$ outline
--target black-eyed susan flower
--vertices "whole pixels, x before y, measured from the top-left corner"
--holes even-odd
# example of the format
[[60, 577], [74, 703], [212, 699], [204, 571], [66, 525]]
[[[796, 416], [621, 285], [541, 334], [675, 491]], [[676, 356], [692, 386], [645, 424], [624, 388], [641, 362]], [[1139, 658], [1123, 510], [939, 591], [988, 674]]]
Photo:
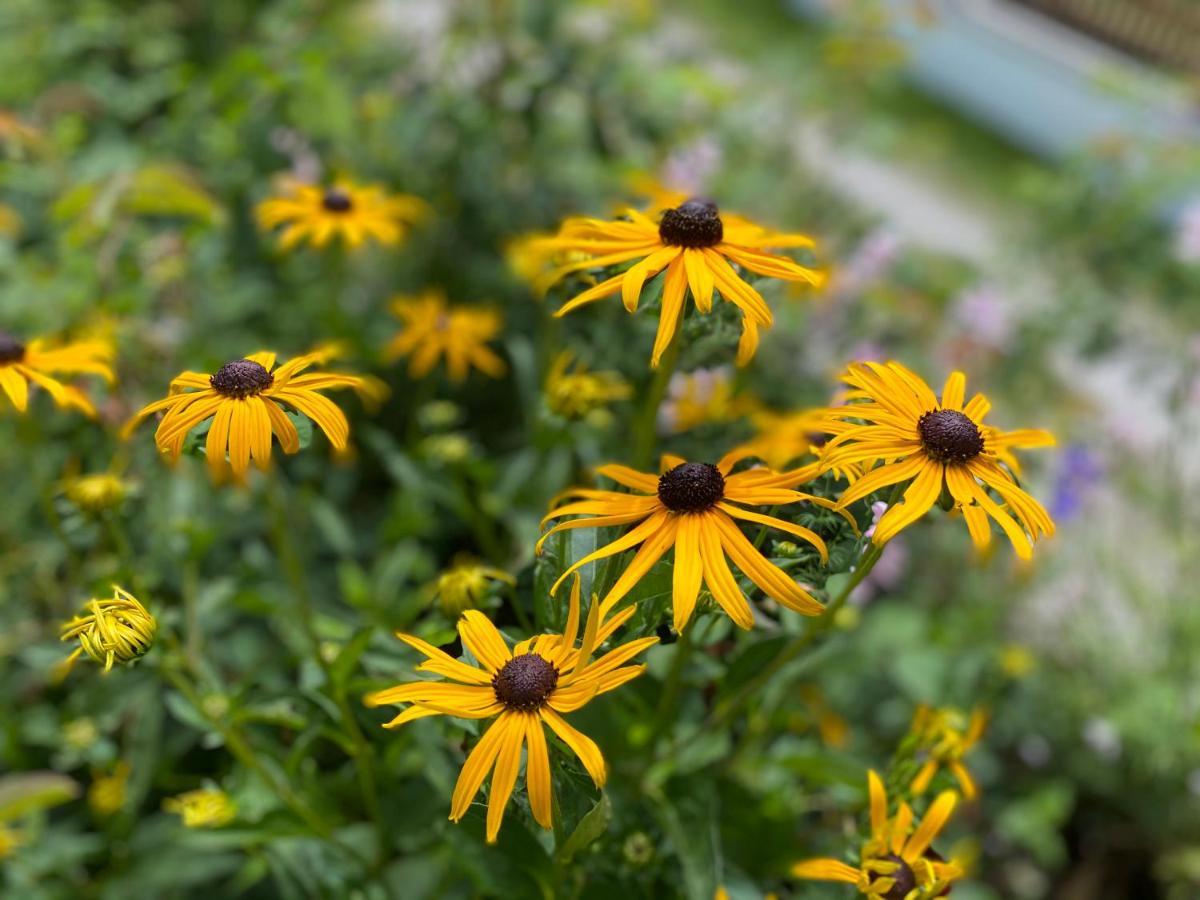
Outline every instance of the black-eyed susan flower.
[[365, 186], [341, 179], [328, 186], [318, 186], [292, 180], [284, 181], [280, 194], [259, 203], [256, 212], [260, 226], [267, 231], [284, 225], [279, 240], [280, 248], [286, 250], [305, 240], [319, 249], [337, 238], [353, 249], [370, 240], [386, 245], [397, 245], [403, 240], [409, 227], [427, 215], [428, 208], [424, 201], [412, 196], [390, 193], [378, 186]]
[[685, 373], [677, 372], [671, 377], [666, 395], [658, 411], [659, 431], [665, 434], [681, 433], [703, 425], [731, 423], [744, 417], [759, 407], [757, 399], [749, 393], [736, 391], [732, 370], [727, 367], [714, 367]]
[[976, 707], [968, 717], [960, 710], [952, 708], [934, 708], [923, 705], [916, 710], [910, 731], [915, 741], [915, 752], [922, 765], [910, 786], [911, 793], [918, 796], [925, 793], [939, 770], [944, 767], [949, 769], [954, 776], [966, 800], [973, 800], [979, 791], [973, 778], [961, 760], [981, 740], [987, 721], [985, 710]]
[[591, 371], [567, 349], [557, 355], [551, 364], [546, 377], [544, 391], [547, 406], [553, 413], [566, 419], [577, 420], [603, 409], [615, 402], [627, 399], [631, 396], [631, 386], [615, 371]]
[[129, 664], [143, 656], [150, 648], [153, 642], [157, 626], [155, 619], [136, 597], [114, 584], [112, 598], [90, 600], [85, 607], [85, 614], [74, 617], [62, 626], [60, 638], [64, 641], [78, 641], [80, 645], [63, 664], [63, 673], [69, 670], [79, 656], [85, 653], [96, 662], [103, 665], [106, 673], [116, 664]]
[[231, 471], [236, 481], [244, 482], [252, 459], [261, 470], [269, 467], [273, 434], [285, 454], [296, 453], [300, 448], [299, 433], [285, 411], [290, 408], [313, 420], [339, 452], [348, 446], [349, 424], [344, 413], [319, 391], [352, 387], [366, 402], [376, 403], [386, 395], [386, 388], [376, 379], [338, 373], [306, 372], [337, 354], [333, 348], [324, 348], [276, 366], [276, 354], [265, 350], [227, 363], [214, 373], [184, 372], [171, 382], [169, 396], [144, 407], [124, 426], [126, 437], [148, 416], [165, 411], [154, 436], [159, 450], [177, 460], [188, 434], [205, 420], [212, 420], [205, 441], [206, 462], [215, 481], [223, 481]]
[[414, 378], [422, 378], [429, 374], [441, 359], [445, 361], [448, 376], [452, 382], [464, 382], [472, 367], [495, 379], [501, 377], [508, 371], [504, 361], [486, 345], [502, 331], [503, 321], [499, 313], [490, 309], [449, 304], [441, 291], [429, 290], [417, 296], [397, 297], [391, 306], [404, 325], [384, 350], [384, 359], [390, 362], [405, 356], [409, 358], [409, 375]]
[[627, 311], [635, 313], [644, 284], [665, 270], [659, 325], [650, 364], [655, 367], [674, 337], [689, 289], [699, 312], [711, 312], [714, 294], [736, 305], [742, 311], [744, 331], [738, 354], [739, 365], [749, 361], [757, 347], [758, 327], [771, 327], [774, 316], [759, 292], [744, 280], [733, 265], [755, 274], [819, 285], [825, 276], [769, 249], [814, 246], [809, 236], [771, 231], [737, 215], [721, 214], [715, 202], [694, 197], [661, 212], [657, 220], [635, 209], [626, 209], [622, 218], [612, 221], [588, 218], [568, 219], [548, 246], [564, 252], [588, 253], [588, 258], [559, 266], [541, 280], [544, 288], [571, 273], [637, 261], [625, 271], [596, 284], [571, 299], [555, 313], [559, 316], [619, 292]]
[[822, 460], [827, 468], [856, 464], [872, 469], [843, 493], [838, 505], [843, 507], [887, 486], [910, 481], [902, 501], [888, 509], [876, 526], [873, 540], [881, 545], [927, 513], [946, 489], [963, 516], [974, 545], [981, 549], [991, 542], [990, 516], [1001, 526], [1021, 559], [1031, 558], [1033, 541], [1054, 533], [1054, 525], [1046, 510], [1017, 484], [1020, 468], [1012, 452], [1015, 448], [1052, 446], [1055, 438], [1047, 431], [1028, 429], [1004, 432], [983, 422], [992, 404], [978, 392], [964, 404], [966, 378], [960, 371], [949, 374], [939, 398], [920, 377], [896, 361], [885, 363], [852, 364], [842, 379], [850, 386], [846, 406], [829, 409], [831, 437]]
[[53, 348], [45, 339], [34, 339], [27, 344], [13, 335], [0, 331], [0, 388], [19, 412], [25, 412], [28, 404], [29, 385], [34, 384], [45, 390], [60, 407], [77, 409], [90, 416], [95, 416], [95, 410], [89, 399], [76, 387], [64, 384], [50, 375], [86, 374], [99, 376], [110, 384], [116, 379], [110, 364], [115, 352], [110, 342], [102, 340], [85, 340]]
[[918, 825], [909, 804], [901, 802], [895, 815], [889, 817], [886, 790], [878, 775], [872, 771], [868, 774], [870, 805], [870, 836], [861, 847], [858, 866], [852, 866], [840, 860], [829, 858], [807, 860], [792, 866], [793, 877], [811, 880], [837, 881], [855, 885], [860, 893], [872, 900], [929, 900], [943, 895], [954, 881], [962, 877], [962, 868], [952, 862], [946, 862], [930, 848], [952, 814], [958, 798], [951, 790], [936, 797]]
[[494, 567], [486, 566], [471, 558], [463, 557], [456, 560], [452, 566], [441, 573], [437, 579], [434, 588], [437, 600], [442, 610], [448, 615], [457, 617], [469, 609], [477, 609], [488, 594], [490, 584], [499, 583], [514, 586], [517, 580], [509, 573]]
[[167, 812], [179, 815], [185, 827], [200, 829], [219, 828], [233, 821], [237, 813], [236, 805], [230, 796], [221, 790], [213, 788], [203, 788], [186, 792], [163, 801], [163, 809]]
[[661, 475], [656, 476], [619, 465], [602, 465], [595, 472], [636, 493], [577, 488], [562, 495], [571, 501], [550, 511], [542, 525], [565, 516], [582, 516], [553, 526], [538, 542], [539, 551], [551, 535], [571, 529], [634, 525], [620, 538], [573, 563], [551, 588], [552, 595], [568, 576], [583, 566], [636, 547], [640, 548], [601, 603], [602, 614], [607, 615], [672, 547], [674, 547], [673, 615], [675, 630], [680, 630], [690, 621], [702, 584], [737, 625], [748, 629], [754, 624], [751, 609], [729, 567], [727, 557], [768, 596], [804, 615], [819, 615], [824, 607], [787, 574], [770, 562], [739, 529], [739, 521], [775, 528], [807, 541], [826, 562], [829, 556], [823, 539], [808, 528], [744, 508], [748, 506], [776, 506], [806, 501], [829, 507], [832, 502], [791, 489], [799, 482], [762, 468], [733, 473], [732, 468], [745, 454], [729, 453], [715, 465], [664, 455]]
[[596, 696], [614, 689], [642, 673], [644, 665], [623, 665], [658, 640], [652, 637], [630, 641], [593, 660], [592, 654], [633, 612], [612, 616], [601, 625], [599, 605], [593, 601], [579, 645], [575, 646], [580, 626], [580, 587], [577, 579], [572, 591], [566, 626], [562, 635], [545, 634], [518, 643], [511, 651], [502, 635], [480, 611], [468, 610], [457, 626], [463, 645], [479, 664], [474, 666], [452, 657], [415, 636], [398, 633], [398, 637], [428, 658], [416, 670], [441, 675], [445, 679], [404, 684], [371, 694], [364, 699], [368, 706], [402, 703], [409, 706], [383, 727], [393, 728], [415, 719], [439, 714], [468, 719], [494, 719], [467, 758], [453, 792], [450, 819], [456, 822], [464, 817], [488, 773], [492, 772], [487, 815], [487, 841], [495, 842], [519, 772], [523, 746], [526, 751], [526, 785], [533, 817], [544, 828], [552, 828], [552, 781], [544, 726], [548, 726], [578, 757], [598, 788], [606, 781], [606, 766], [598, 745], [569, 724], [562, 714], [578, 710]]

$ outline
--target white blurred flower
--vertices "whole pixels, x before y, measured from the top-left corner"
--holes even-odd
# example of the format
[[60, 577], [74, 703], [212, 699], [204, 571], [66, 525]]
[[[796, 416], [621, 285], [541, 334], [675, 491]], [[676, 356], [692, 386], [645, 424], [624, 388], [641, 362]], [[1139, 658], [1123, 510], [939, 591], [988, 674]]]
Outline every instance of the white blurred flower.
[[1200, 263], [1200, 197], [1195, 197], [1190, 200], [1180, 213], [1176, 222], [1174, 249], [1176, 259], [1185, 264], [1193, 264]]
[[1092, 717], [1084, 724], [1082, 735], [1084, 742], [1099, 756], [1107, 761], [1113, 762], [1120, 758], [1122, 751], [1122, 742], [1118, 729], [1111, 721], [1102, 717]]

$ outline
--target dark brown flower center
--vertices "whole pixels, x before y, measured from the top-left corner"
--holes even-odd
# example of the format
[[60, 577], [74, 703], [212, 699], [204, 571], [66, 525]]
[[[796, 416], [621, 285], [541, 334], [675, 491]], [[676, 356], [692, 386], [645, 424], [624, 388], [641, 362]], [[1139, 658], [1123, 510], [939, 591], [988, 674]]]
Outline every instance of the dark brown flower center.
[[883, 900], [904, 900], [911, 891], [917, 886], [915, 876], [910, 866], [898, 855], [890, 854], [883, 858], [897, 864], [899, 869], [887, 876], [894, 879], [894, 884], [883, 896]]
[[712, 247], [721, 242], [724, 236], [723, 225], [717, 205], [712, 201], [701, 198], [691, 198], [676, 208], [665, 211], [660, 221], [659, 232], [661, 240], [668, 245], [692, 248]]
[[325, 191], [322, 200], [322, 205], [324, 209], [330, 212], [341, 213], [349, 212], [353, 207], [353, 201], [350, 195], [343, 190], [336, 188], [330, 188]]
[[544, 705], [557, 686], [559, 673], [553, 665], [535, 653], [526, 653], [512, 658], [493, 676], [492, 685], [497, 700], [509, 709], [527, 712], [535, 711]]
[[259, 363], [245, 359], [228, 362], [210, 377], [210, 383], [216, 391], [227, 397], [242, 398], [259, 394], [274, 383], [274, 376]]
[[971, 418], [957, 410], [942, 409], [925, 413], [918, 421], [918, 429], [924, 448], [930, 456], [939, 461], [964, 463], [978, 456], [984, 450], [984, 439], [979, 428]]
[[725, 479], [717, 467], [706, 463], [683, 463], [669, 470], [660, 476], [657, 491], [660, 501], [669, 509], [676, 512], [699, 512], [709, 509], [724, 497]]
[[25, 357], [26, 345], [13, 336], [5, 332], [0, 331], [0, 364], [19, 362]]

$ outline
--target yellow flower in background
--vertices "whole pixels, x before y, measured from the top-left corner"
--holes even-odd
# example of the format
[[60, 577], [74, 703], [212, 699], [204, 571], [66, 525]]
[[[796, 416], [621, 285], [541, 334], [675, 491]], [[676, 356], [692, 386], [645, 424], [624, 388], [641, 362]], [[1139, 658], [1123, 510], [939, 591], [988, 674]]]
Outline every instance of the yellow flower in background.
[[67, 499], [80, 510], [94, 514], [120, 506], [133, 488], [132, 483], [111, 472], [104, 472], [81, 475], [70, 475], [62, 483], [62, 490]]
[[830, 707], [820, 686], [816, 684], [806, 684], [799, 687], [799, 695], [808, 708], [823, 743], [830, 748], [841, 749], [847, 745], [850, 735], [850, 727], [847, 721]]
[[926, 791], [939, 770], [944, 767], [952, 772], [959, 785], [965, 799], [972, 800], [977, 796], [978, 791], [974, 780], [962, 762], [963, 757], [981, 740], [987, 721], [987, 714], [978, 707], [968, 717], [960, 710], [952, 708], [934, 708], [923, 705], [916, 710], [910, 731], [917, 741], [917, 757], [925, 761], [909, 788], [917, 797]]
[[190, 791], [163, 801], [163, 810], [181, 816], [183, 824], [189, 828], [219, 828], [231, 822], [236, 816], [236, 806], [228, 794], [221, 790], [205, 788]]
[[1018, 644], [1007, 644], [999, 651], [999, 663], [1002, 670], [1009, 678], [1020, 679], [1026, 677], [1036, 668], [1037, 664], [1036, 658], [1029, 648]]
[[[882, 545], [925, 514], [947, 489], [961, 512], [975, 547], [983, 549], [991, 542], [990, 516], [1002, 527], [1020, 558], [1031, 559], [1034, 540], [1054, 533], [1054, 524], [1045, 509], [1018, 485], [1019, 467], [1011, 451], [1015, 448], [1052, 446], [1055, 438], [1047, 431], [1029, 429], [1005, 432], [983, 423], [991, 404], [983, 394], [976, 394], [964, 404], [966, 378], [960, 371], [949, 374], [939, 399], [920, 377], [895, 361], [887, 363], [852, 364], [842, 379], [851, 387], [847, 405], [827, 410], [837, 432], [828, 444], [822, 462], [828, 468], [858, 464], [872, 469], [843, 493], [838, 505], [843, 507], [887, 486], [911, 480], [902, 501], [889, 508], [876, 525], [873, 540]], [[992, 499], [989, 488], [999, 496], [1003, 505]]]
[[497, 312], [485, 308], [449, 305], [441, 291], [429, 290], [417, 296], [396, 297], [391, 307], [404, 325], [384, 350], [384, 359], [390, 363], [404, 356], [409, 357], [408, 371], [412, 378], [422, 378], [429, 374], [439, 361], [444, 359], [450, 380], [457, 383], [465, 380], [472, 367], [493, 378], [502, 377], [507, 370], [506, 363], [487, 346], [502, 330], [503, 320]]
[[49, 374], [86, 374], [99, 376], [110, 384], [116, 380], [110, 364], [114, 356], [114, 349], [110, 342], [98, 340], [80, 341], [52, 349], [44, 339], [35, 339], [27, 344], [10, 334], [0, 331], [0, 388], [19, 412], [25, 412], [28, 404], [29, 384], [34, 384], [46, 390], [60, 407], [77, 409], [90, 416], [95, 416], [95, 410], [89, 399], [78, 389], [53, 378]]
[[787, 573], [773, 565], [740, 531], [738, 520], [779, 529], [809, 542], [826, 562], [829, 554], [821, 537], [805, 527], [746, 509], [742, 505], [773, 506], [805, 501], [832, 508], [832, 502], [790, 489], [798, 482], [764, 469], [730, 472], [743, 455], [734, 451], [714, 465], [667, 455], [662, 460], [663, 475], [655, 476], [618, 465], [600, 466], [596, 473], [638, 493], [576, 488], [561, 496], [574, 500], [549, 512], [542, 524], [564, 516], [583, 516], [554, 526], [537, 542], [539, 552], [549, 536], [569, 529], [633, 525], [622, 537], [573, 563], [551, 588], [552, 596], [564, 579], [584, 565], [641, 546], [602, 602], [601, 613], [606, 616], [670, 549], [674, 546], [673, 617], [675, 630], [682, 630], [692, 615], [702, 584], [737, 625], [748, 630], [753, 624], [753, 613], [727, 563], [726, 556], [768, 596], [803, 615], [818, 615], [825, 609]]
[[13, 112], [0, 108], [0, 144], [25, 149], [34, 147], [43, 141], [43, 134], [39, 129], [25, 122]]
[[88, 805], [97, 816], [106, 817], [113, 815], [120, 811], [125, 804], [128, 779], [132, 768], [126, 761], [119, 761], [111, 773], [95, 775], [87, 793]]
[[23, 221], [19, 213], [11, 207], [5, 204], [0, 203], [0, 237], [12, 239], [19, 237], [23, 228]]
[[276, 367], [276, 354], [265, 350], [227, 363], [215, 373], [183, 372], [171, 382], [169, 395], [142, 408], [125, 426], [122, 433], [127, 438], [146, 417], [165, 410], [155, 434], [156, 446], [174, 460], [180, 456], [187, 435], [205, 420], [212, 419], [205, 441], [207, 464], [214, 480], [221, 483], [231, 471], [236, 482], [244, 482], [252, 459], [261, 470], [269, 467], [273, 434], [286, 455], [298, 452], [301, 438], [284, 410], [291, 408], [311, 419], [321, 428], [337, 451], [347, 450], [350, 426], [344, 413], [319, 391], [352, 387], [367, 403], [377, 403], [387, 395], [387, 388], [376, 379], [337, 373], [306, 373], [310, 368], [328, 361], [338, 351], [330, 346], [296, 358]]
[[15, 853], [24, 843], [24, 835], [19, 831], [11, 827], [6, 823], [0, 821], [0, 860], [4, 860], [12, 857]]
[[85, 653], [96, 662], [104, 665], [105, 672], [110, 671], [115, 663], [128, 664], [140, 658], [149, 650], [153, 642], [157, 625], [155, 619], [137, 599], [118, 586], [113, 585], [113, 598], [91, 600], [85, 605], [86, 614], [74, 617], [62, 626], [60, 639], [64, 641], [78, 640], [80, 645], [63, 664], [64, 673], [69, 670], [80, 655]]
[[369, 707], [401, 703], [409, 706], [383, 727], [390, 728], [427, 716], [444, 715], [467, 719], [494, 719], [465, 762], [453, 792], [450, 819], [457, 822], [466, 814], [490, 770], [492, 774], [487, 817], [487, 841], [495, 842], [518, 775], [524, 746], [528, 800], [535, 820], [546, 830], [552, 827], [552, 779], [544, 727], [548, 727], [577, 755], [599, 789], [606, 781], [606, 766], [599, 747], [589, 738], [572, 727], [562, 715], [582, 708], [596, 696], [611, 691], [642, 673], [644, 665], [623, 665], [658, 640], [652, 636], [623, 644], [592, 661], [592, 654], [632, 613], [632, 609], [601, 624], [599, 604], [593, 601], [579, 646], [580, 586], [577, 578], [571, 593], [567, 623], [562, 635], [545, 634], [518, 643], [511, 651], [502, 635], [481, 612], [468, 610], [457, 627], [464, 646], [479, 663], [477, 667], [454, 658], [415, 636], [397, 633], [398, 637], [428, 658], [416, 668], [448, 679], [403, 684], [367, 695], [365, 702]]
[[[504, 248], [505, 257], [512, 272], [541, 295], [540, 286], [548, 275], [559, 266], [589, 259], [589, 254], [581, 252], [564, 250], [556, 245], [554, 233], [535, 232], [519, 236], [508, 242]], [[589, 276], [584, 276], [591, 284], [595, 280]]]
[[675, 373], [669, 382], [666, 396], [658, 411], [659, 432], [670, 434], [684, 432], [705, 424], [729, 423], [742, 418], [758, 408], [758, 400], [747, 393], [736, 393], [733, 374], [727, 367], [699, 369], [686, 373]]
[[771, 327], [774, 318], [764, 299], [730, 264], [764, 276], [821, 285], [824, 274], [800, 265], [788, 257], [769, 252], [767, 248], [812, 247], [812, 239], [804, 235], [773, 232], [737, 215], [722, 215], [713, 202], [695, 197], [662, 212], [659, 222], [631, 207], [616, 221], [577, 217], [564, 222], [551, 245], [560, 250], [589, 254], [587, 259], [562, 265], [547, 275], [542, 283], [545, 288], [571, 273], [638, 261], [627, 270], [609, 278], [573, 297], [556, 312], [557, 317], [619, 292], [627, 310], [635, 313], [645, 282], [666, 269], [658, 331], [650, 361], [654, 368], [675, 336], [688, 288], [700, 313], [711, 312], [714, 292], [742, 310], [744, 332], [738, 355], [739, 366], [748, 362], [757, 348], [757, 327]]
[[631, 396], [631, 388], [619, 373], [610, 371], [591, 372], [583, 363], [576, 360], [572, 351], [564, 350], [555, 357], [546, 376], [544, 391], [548, 408], [554, 413], [566, 419], [580, 419], [597, 410], [605, 408], [611, 403], [627, 399]]
[[951, 884], [964, 875], [961, 867], [953, 862], [945, 862], [931, 850], [931, 845], [948, 821], [957, 803], [957, 796], [951, 791], [942, 792], [932, 803], [919, 824], [915, 824], [913, 810], [903, 801], [894, 816], [888, 817], [888, 801], [883, 783], [873, 770], [868, 775], [870, 803], [870, 838], [861, 846], [858, 867], [830, 858], [812, 859], [795, 864], [791, 870], [794, 877], [810, 880], [834, 881], [852, 884], [871, 900], [925, 900], [943, 895]]
[[498, 582], [512, 586], [516, 584], [516, 578], [505, 571], [484, 565], [470, 558], [459, 558], [453, 566], [440, 574], [435, 585], [436, 596], [441, 608], [447, 615], [458, 617], [468, 609], [478, 609], [489, 589], [489, 583]]
[[400, 194], [390, 194], [379, 186], [364, 186], [342, 179], [325, 188], [288, 179], [283, 182], [280, 194], [260, 203], [256, 211], [259, 224], [266, 231], [285, 225], [279, 239], [279, 249], [288, 250], [306, 239], [313, 247], [322, 248], [337, 238], [353, 249], [370, 240], [389, 246], [399, 244], [406, 235], [408, 228], [428, 215], [428, 205], [417, 197]]

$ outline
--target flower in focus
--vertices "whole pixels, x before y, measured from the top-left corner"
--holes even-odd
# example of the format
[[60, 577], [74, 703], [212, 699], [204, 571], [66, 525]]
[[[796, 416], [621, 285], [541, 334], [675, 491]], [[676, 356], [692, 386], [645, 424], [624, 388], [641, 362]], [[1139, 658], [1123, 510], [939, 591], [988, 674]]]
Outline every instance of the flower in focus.
[[974, 780], [962, 762], [962, 758], [979, 742], [986, 726], [987, 716], [982, 709], [975, 709], [968, 718], [959, 710], [951, 708], [936, 709], [923, 705], [916, 710], [910, 732], [916, 740], [917, 756], [924, 759], [922, 767], [912, 781], [910, 789], [915, 796], [924, 793], [941, 767], [949, 768], [957, 781], [965, 799], [973, 800], [978, 792]]
[[511, 574], [499, 569], [483, 565], [469, 558], [459, 558], [453, 566], [440, 574], [435, 585], [436, 596], [443, 612], [456, 618], [468, 609], [478, 609], [487, 594], [490, 582], [498, 582], [512, 586], [516, 584], [516, 580]]
[[715, 367], [708, 369], [698, 369], [688, 373], [674, 373], [668, 385], [667, 394], [658, 411], [659, 432], [667, 434], [683, 432], [704, 424], [733, 422], [752, 412], [759, 404], [749, 393], [736, 394], [731, 371], [726, 367]]
[[744, 280], [731, 263], [759, 275], [820, 285], [825, 276], [767, 248], [813, 247], [813, 240], [805, 235], [774, 232], [735, 215], [721, 214], [715, 202], [694, 197], [662, 212], [658, 220], [629, 207], [622, 218], [612, 221], [588, 218], [568, 218], [548, 247], [587, 254], [588, 258], [558, 266], [541, 281], [544, 289], [571, 273], [637, 261], [632, 266], [576, 295], [556, 312], [556, 317], [620, 292], [627, 311], [635, 312], [645, 283], [666, 269], [658, 331], [651, 356], [651, 366], [656, 368], [664, 351], [674, 338], [689, 288], [697, 309], [704, 314], [711, 312], [714, 293], [737, 306], [743, 314], [743, 335], [738, 352], [739, 366], [748, 362], [757, 349], [759, 327], [771, 327], [774, 316], [759, 292]]
[[62, 626], [60, 638], [64, 641], [78, 640], [80, 645], [65, 662], [64, 667], [67, 672], [80, 655], [85, 653], [96, 662], [104, 665], [105, 672], [110, 671], [115, 663], [128, 664], [140, 658], [149, 650], [153, 642], [157, 625], [155, 619], [137, 599], [115, 584], [113, 598], [90, 600], [85, 607], [87, 614], [74, 617]]
[[27, 410], [29, 384], [35, 384], [46, 390], [60, 407], [77, 409], [90, 416], [95, 416], [95, 410], [89, 399], [77, 388], [63, 384], [48, 374], [87, 374], [99, 376], [110, 384], [116, 379], [110, 364], [115, 352], [110, 342], [98, 340], [81, 341], [50, 349], [44, 339], [36, 339], [26, 344], [10, 334], [0, 331], [0, 388], [20, 413]]
[[[831, 438], [823, 456], [824, 468], [860, 464], [871, 470], [843, 493], [838, 505], [842, 508], [887, 486], [910, 481], [902, 502], [892, 505], [877, 523], [872, 540], [882, 545], [925, 514], [947, 489], [961, 512], [976, 548], [983, 549], [992, 541], [988, 516], [1001, 526], [1021, 559], [1032, 558], [1032, 544], [1041, 535], [1053, 535], [1055, 525], [1043, 507], [1016, 483], [1021, 471], [1012, 451], [1016, 448], [1051, 446], [1055, 440], [1048, 431], [1029, 429], [1006, 432], [982, 423], [991, 405], [985, 396], [977, 393], [964, 405], [965, 375], [954, 371], [946, 380], [940, 399], [917, 374], [894, 362], [852, 364], [842, 380], [851, 386], [847, 405], [829, 409]], [[999, 504], [988, 492], [989, 487], [1000, 499]]]
[[418, 296], [397, 297], [391, 307], [404, 325], [384, 350], [385, 361], [391, 362], [405, 356], [409, 357], [408, 374], [414, 378], [422, 378], [429, 374], [440, 359], [444, 358], [450, 380], [457, 383], [464, 381], [472, 367], [493, 378], [502, 377], [507, 370], [506, 363], [485, 345], [499, 334], [503, 326], [502, 318], [497, 312], [488, 309], [449, 305], [441, 292], [430, 290]]
[[954, 862], [944, 862], [930, 847], [947, 822], [957, 804], [957, 796], [951, 791], [942, 792], [930, 806], [919, 824], [914, 828], [914, 814], [908, 804], [901, 802], [895, 816], [888, 817], [888, 801], [883, 783], [873, 770], [868, 775], [870, 803], [870, 837], [862, 844], [857, 867], [833, 858], [813, 859], [794, 864], [791, 875], [801, 879], [832, 881], [854, 884], [860, 893], [872, 900], [924, 900], [944, 895], [952, 882], [962, 877], [963, 869]]
[[258, 222], [265, 231], [284, 226], [278, 246], [286, 251], [306, 239], [312, 246], [321, 248], [337, 237], [353, 249], [370, 239], [384, 245], [397, 245], [403, 240], [409, 227], [427, 215], [428, 208], [424, 201], [412, 196], [388, 193], [378, 186], [361, 186], [347, 180], [339, 180], [327, 188], [286, 179], [279, 195], [261, 202], [256, 211]]
[[[533, 288], [540, 295], [538, 288], [542, 283], [544, 278], [556, 268], [563, 265], [583, 261], [589, 258], [589, 254], [583, 252], [564, 250], [555, 244], [555, 236], [551, 233], [536, 232], [519, 236], [508, 243], [503, 250], [512, 273]], [[595, 279], [585, 275], [590, 283], [594, 283]]]
[[457, 625], [463, 645], [479, 663], [477, 667], [454, 658], [417, 637], [400, 633], [396, 636], [428, 658], [416, 669], [449, 678], [405, 684], [368, 694], [364, 702], [371, 707], [404, 702], [408, 707], [383, 727], [394, 728], [412, 720], [441, 714], [467, 719], [494, 719], [466, 760], [453, 792], [450, 820], [461, 821], [490, 770], [492, 774], [487, 817], [487, 841], [495, 842], [521, 766], [522, 747], [526, 748], [526, 785], [533, 818], [546, 830], [552, 827], [552, 780], [544, 726], [548, 726], [577, 755], [599, 789], [606, 781], [606, 767], [600, 750], [590, 738], [573, 728], [561, 714], [577, 711], [597, 695], [611, 691], [642, 673], [644, 666], [623, 664], [656, 642], [657, 637], [640, 638], [617, 647], [593, 661], [592, 654], [632, 613], [632, 609], [601, 624], [599, 604], [592, 603], [579, 647], [575, 647], [580, 625], [580, 585], [577, 577], [572, 590], [566, 626], [562, 635], [545, 634], [520, 642], [510, 651], [504, 637], [480, 611], [468, 610]]
[[227, 793], [218, 789], [205, 788], [189, 791], [175, 797], [164, 800], [163, 809], [169, 813], [180, 815], [185, 826], [189, 828], [219, 828], [231, 822], [236, 816], [236, 805]]
[[70, 475], [62, 481], [62, 490], [67, 499], [76, 507], [82, 511], [94, 514], [118, 507], [128, 495], [133, 487], [132, 483], [111, 472], [104, 472], [84, 475]]
[[746, 509], [741, 505], [783, 505], [805, 501], [832, 508], [832, 502], [790, 489], [800, 482], [791, 472], [782, 476], [762, 468], [732, 473], [732, 467], [746, 455], [736, 450], [714, 465], [663, 456], [663, 474], [658, 477], [618, 465], [600, 466], [596, 473], [638, 493], [576, 488], [562, 495], [574, 500], [550, 511], [542, 523], [566, 516], [582, 516], [553, 526], [538, 542], [538, 551], [550, 536], [569, 529], [633, 525], [622, 537], [573, 563], [551, 588], [552, 596], [564, 579], [584, 565], [640, 546], [636, 554], [600, 604], [605, 617], [670, 548], [674, 547], [673, 606], [675, 630], [681, 630], [690, 619], [703, 584], [736, 625], [749, 629], [753, 623], [752, 611], [728, 565], [726, 555], [767, 595], [803, 615], [819, 615], [824, 607], [785, 572], [771, 563], [742, 533], [736, 520], [772, 527], [801, 538], [815, 548], [824, 562], [829, 556], [823, 539], [805, 527]]
[[376, 379], [337, 373], [306, 373], [307, 369], [323, 363], [336, 354], [335, 348], [323, 348], [275, 367], [276, 353], [263, 351], [225, 363], [215, 374], [187, 371], [172, 380], [168, 397], [145, 406], [123, 427], [126, 438], [149, 415], [165, 410], [154, 437], [159, 450], [177, 461], [189, 432], [206, 420], [212, 420], [205, 439], [206, 458], [213, 480], [219, 483], [232, 471], [235, 481], [244, 482], [252, 459], [261, 470], [269, 467], [273, 434], [286, 455], [300, 450], [300, 435], [285, 410], [291, 408], [311, 419], [321, 428], [337, 451], [346, 451], [350, 428], [344, 412], [318, 391], [352, 387], [366, 402], [377, 403], [386, 395], [386, 388]]
[[125, 761], [119, 761], [110, 774], [95, 775], [89, 788], [87, 798], [89, 806], [97, 816], [106, 817], [116, 814], [125, 804], [128, 780], [131, 770], [130, 765]]
[[619, 373], [608, 371], [592, 372], [581, 362], [575, 360], [572, 351], [564, 350], [555, 357], [547, 374], [544, 389], [547, 406], [554, 413], [566, 419], [577, 420], [605, 407], [614, 402], [629, 399], [632, 390]]

